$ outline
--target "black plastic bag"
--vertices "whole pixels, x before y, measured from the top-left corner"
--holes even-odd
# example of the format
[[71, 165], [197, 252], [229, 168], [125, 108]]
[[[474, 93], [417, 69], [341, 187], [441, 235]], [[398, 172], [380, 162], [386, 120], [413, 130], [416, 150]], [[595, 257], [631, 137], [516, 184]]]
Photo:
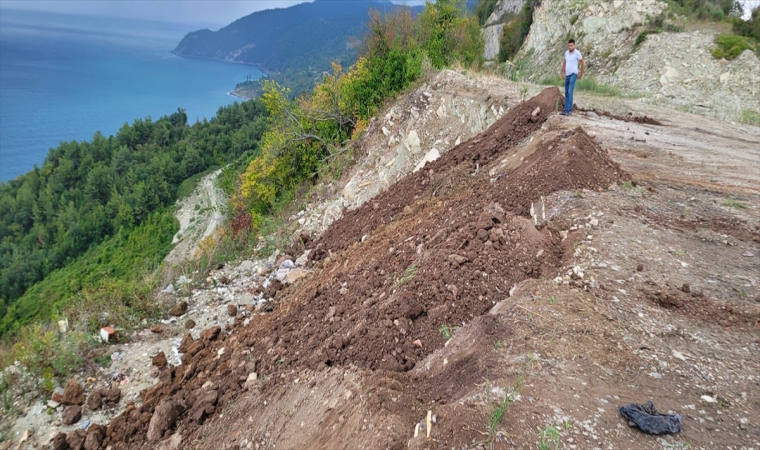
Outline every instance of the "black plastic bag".
[[650, 399], [646, 404], [642, 405], [636, 404], [630, 404], [619, 408], [619, 412], [625, 419], [634, 423], [645, 433], [653, 435], [679, 433], [681, 430], [681, 418], [680, 414], [670, 415], [665, 415], [658, 413], [652, 401]]

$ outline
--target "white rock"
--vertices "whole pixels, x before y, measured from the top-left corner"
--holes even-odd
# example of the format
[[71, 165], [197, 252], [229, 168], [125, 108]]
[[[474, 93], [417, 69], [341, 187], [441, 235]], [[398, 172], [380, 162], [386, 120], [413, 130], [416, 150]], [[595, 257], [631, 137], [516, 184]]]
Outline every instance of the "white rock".
[[421, 142], [418, 134], [416, 130], [411, 130], [407, 136], [406, 140], [406, 144], [409, 151], [413, 154], [419, 153], [421, 149]]
[[422, 169], [427, 163], [432, 162], [440, 158], [440, 154], [438, 150], [434, 148], [426, 154], [422, 160], [417, 164], [413, 171], [415, 173]]

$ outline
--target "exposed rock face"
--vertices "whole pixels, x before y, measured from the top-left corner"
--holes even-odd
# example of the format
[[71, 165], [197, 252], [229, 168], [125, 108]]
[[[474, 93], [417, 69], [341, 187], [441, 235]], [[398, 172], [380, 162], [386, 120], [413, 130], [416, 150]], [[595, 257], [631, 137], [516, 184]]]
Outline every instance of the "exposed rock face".
[[[660, 16], [667, 11], [667, 4], [661, 0], [543, 0], [535, 10], [531, 29], [516, 60], [520, 60], [529, 81], [538, 82], [549, 76], [559, 75], [568, 37], [573, 37], [586, 62], [586, 73], [598, 81], [618, 87], [625, 92], [642, 97], [644, 101], [658, 103], [727, 120], [740, 120], [745, 110], [760, 112], [760, 62], [754, 53], [746, 51], [732, 62], [714, 59], [709, 51], [714, 47], [715, 31], [706, 29], [692, 32], [649, 34], [637, 50], [633, 49], [636, 39], [652, 18]], [[498, 11], [508, 10], [506, 3], [513, 5], [511, 0], [501, 2], [483, 30], [486, 40], [486, 57], [498, 54]]]
[[639, 49], [623, 62], [614, 74], [607, 78], [610, 82], [627, 90], [643, 94], [649, 100], [666, 102], [682, 109], [716, 116], [723, 119], [738, 120], [746, 109], [760, 112], [760, 60], [749, 49], [733, 61], [717, 60], [710, 53], [716, 33], [710, 30], [701, 30], [687, 33], [667, 33], [649, 35]]
[[599, 74], [610, 73], [614, 71], [615, 60], [627, 57], [639, 32], [635, 25], [649, 22], [649, 18], [659, 15], [668, 5], [659, 0], [588, 0], [584, 1], [570, 0], [544, 0], [534, 12], [534, 21], [518, 58], [531, 57], [525, 59], [533, 74], [532, 81], [539, 81], [547, 75], [559, 74], [562, 63], [562, 58], [567, 46], [567, 36], [575, 37], [577, 46], [583, 55], [590, 74]]
[[486, 60], [494, 60], [498, 56], [500, 39], [502, 30], [505, 24], [513, 15], [518, 13], [524, 5], [525, 0], [499, 0], [494, 10], [484, 25], [482, 31], [485, 45], [484, 56]]

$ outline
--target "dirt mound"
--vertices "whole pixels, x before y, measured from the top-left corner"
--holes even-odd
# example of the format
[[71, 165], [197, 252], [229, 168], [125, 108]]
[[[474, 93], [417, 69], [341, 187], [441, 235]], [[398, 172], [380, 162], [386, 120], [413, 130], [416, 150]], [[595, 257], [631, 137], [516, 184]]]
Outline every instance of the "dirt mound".
[[[625, 176], [593, 139], [577, 128], [539, 145], [513, 169], [490, 179], [486, 166], [501, 156], [510, 157], [508, 150], [539, 128], [559, 97], [558, 89], [550, 89], [515, 109], [487, 132], [455, 149], [423, 171], [394, 185], [377, 199], [335, 223], [316, 244], [318, 268], [310, 278], [277, 292], [276, 309], [243, 327], [241, 316], [232, 330], [207, 329], [197, 341], [188, 334], [182, 340], [179, 351], [183, 353], [181, 367], [167, 365], [159, 374], [159, 383], [141, 393], [143, 406], [131, 406], [108, 426], [103, 444], [116, 448], [152, 445], [174, 433], [187, 437], [251, 386], [247, 381], [253, 378], [261, 392], [275, 392], [279, 385], [293, 382], [302, 371], [319, 371], [328, 367], [356, 367], [365, 371], [378, 393], [369, 407], [373, 411], [388, 410], [405, 417], [415, 410], [414, 402], [455, 398], [464, 379], [451, 379], [451, 372], [430, 378], [415, 369], [420, 361], [435, 351], [440, 351], [458, 327], [485, 329], [490, 340], [481, 346], [493, 346], [491, 339], [507, 336], [510, 331], [483, 316], [499, 301], [509, 296], [512, 285], [529, 278], [554, 277], [564, 254], [560, 232], [551, 226], [537, 226], [526, 216], [540, 196], [559, 190], [605, 188]], [[432, 187], [434, 177], [461, 172], [462, 166], [477, 173], [462, 178], [444, 197]], [[492, 370], [474, 360], [450, 361], [464, 372], [473, 368], [470, 383]], [[404, 401], [391, 400], [402, 393]]]
[[540, 128], [551, 113], [565, 104], [558, 88], [554, 87], [546, 89], [537, 96], [517, 106], [483, 133], [457, 146], [437, 160], [427, 164], [423, 169], [402, 179], [388, 190], [355, 210], [345, 211], [343, 217], [331, 225], [330, 230], [314, 243], [317, 250], [312, 257], [324, 257], [324, 250], [343, 250], [382, 224], [390, 223], [405, 207], [418, 199], [428, 188], [434, 174], [447, 172], [461, 164], [469, 174], [490, 163], [497, 155], [504, 153]]

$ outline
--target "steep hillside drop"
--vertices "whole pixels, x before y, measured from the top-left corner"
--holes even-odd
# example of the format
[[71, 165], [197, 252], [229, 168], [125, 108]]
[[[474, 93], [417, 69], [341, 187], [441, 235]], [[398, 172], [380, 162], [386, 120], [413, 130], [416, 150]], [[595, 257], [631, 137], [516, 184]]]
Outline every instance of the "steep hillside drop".
[[[316, 272], [304, 281], [277, 293], [275, 310], [244, 325], [240, 315], [231, 329], [210, 328], [195, 341], [188, 333], [181, 342], [182, 365], [164, 368], [156, 385], [140, 393], [144, 404], [131, 407], [108, 425], [102, 445], [117, 448], [153, 447], [176, 432], [183, 439], [192, 439], [199, 426], [223, 413], [238, 396], [248, 391], [275, 392], [282, 383], [291, 383], [303, 374], [329, 374], [329, 367], [357, 368], [365, 374], [365, 389], [381, 393], [365, 407], [372, 413], [413, 427], [415, 402], [451, 401], [495, 368], [470, 366], [467, 377], [428, 377], [413, 368], [428, 355], [444, 346], [439, 329], [443, 323], [455, 327], [471, 322], [504, 338], [509, 332], [493, 320], [481, 316], [507, 295], [514, 284], [526, 279], [554, 277], [563, 257], [562, 233], [539, 219], [529, 219], [529, 211], [538, 207], [543, 197], [557, 190], [603, 189], [627, 176], [582, 129], [572, 130], [511, 155], [511, 149], [541, 127], [562, 98], [554, 87], [513, 109], [490, 129], [452, 151], [357, 210], [365, 214], [349, 214], [329, 228], [314, 248]], [[373, 438], [370, 447], [406, 447], [406, 430]], [[494, 177], [488, 174], [490, 164], [502, 171]]]

